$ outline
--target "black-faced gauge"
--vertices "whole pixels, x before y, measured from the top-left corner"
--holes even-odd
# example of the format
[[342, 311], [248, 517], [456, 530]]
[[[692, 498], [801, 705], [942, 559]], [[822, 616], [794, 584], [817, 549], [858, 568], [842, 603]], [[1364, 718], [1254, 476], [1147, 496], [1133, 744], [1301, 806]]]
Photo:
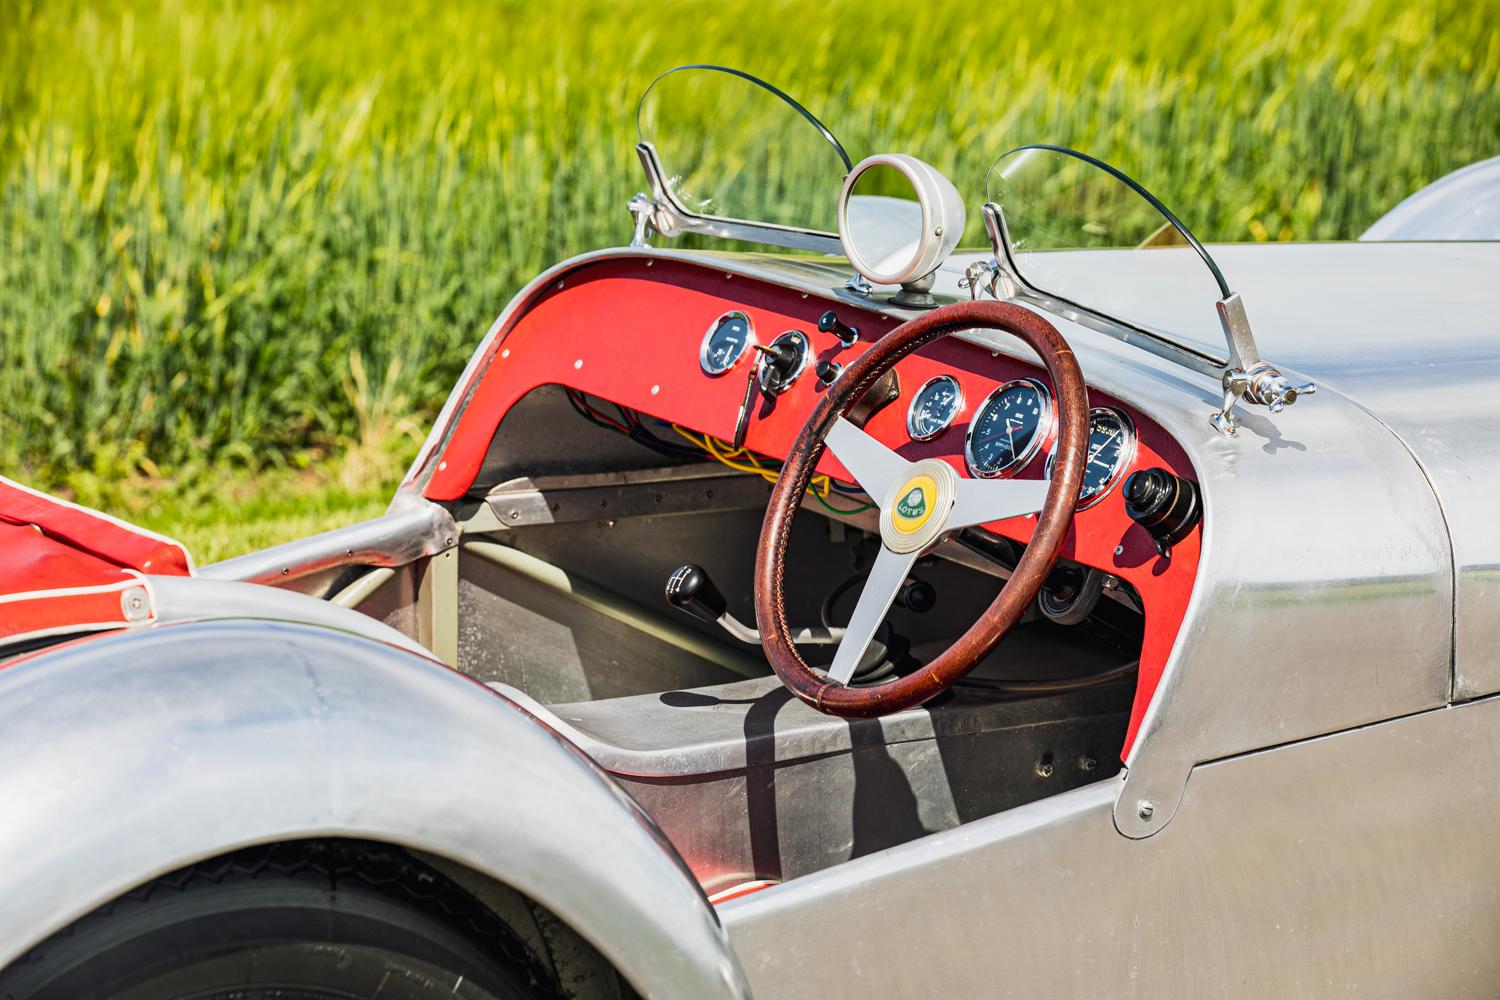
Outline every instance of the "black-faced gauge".
[[700, 347], [699, 360], [702, 371], [709, 376], [719, 376], [733, 368], [755, 342], [754, 327], [748, 315], [740, 311], [729, 311], [718, 317], [705, 333]]
[[964, 400], [961, 386], [955, 377], [948, 375], [939, 375], [929, 380], [918, 389], [910, 405], [907, 416], [907, 427], [910, 437], [915, 441], [931, 440], [951, 425], [962, 409]]
[[[1136, 448], [1136, 433], [1130, 418], [1122, 411], [1112, 408], [1094, 408], [1089, 411], [1089, 434], [1083, 479], [1077, 509], [1085, 509], [1100, 501], [1110, 492], [1134, 459]], [[1054, 451], [1048, 458], [1046, 469], [1047, 478], [1051, 479], [1055, 458]]]
[[1051, 394], [1042, 382], [1027, 378], [1006, 382], [986, 397], [971, 421], [965, 444], [965, 457], [970, 473], [981, 478], [1000, 478], [1012, 475], [1032, 460], [1050, 433], [1054, 420]]

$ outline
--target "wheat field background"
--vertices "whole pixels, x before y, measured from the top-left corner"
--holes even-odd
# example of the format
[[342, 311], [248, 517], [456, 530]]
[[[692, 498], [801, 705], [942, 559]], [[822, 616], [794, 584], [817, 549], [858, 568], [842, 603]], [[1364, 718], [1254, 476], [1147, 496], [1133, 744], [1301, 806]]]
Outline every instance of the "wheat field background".
[[[709, 61], [741, 67], [779, 83], [823, 117], [854, 155], [895, 148], [931, 160], [977, 201], [993, 155], [1021, 142], [1062, 142], [1100, 155], [1139, 176], [1210, 241], [1351, 239], [1395, 202], [1445, 172], [1500, 151], [1500, 3], [1250, 0], [1200, 5], [1070, 0], [1018, 10], [991, 5], [769, 0], [531, 3], [60, 2], [0, 1], [0, 470], [183, 536], [206, 560], [379, 512], [422, 432], [490, 321], [528, 277], [569, 254], [629, 240], [625, 200], [643, 184], [632, 151], [636, 98], [657, 73], [680, 62]], [[784, 200], [832, 198], [791, 163], [769, 181]]]

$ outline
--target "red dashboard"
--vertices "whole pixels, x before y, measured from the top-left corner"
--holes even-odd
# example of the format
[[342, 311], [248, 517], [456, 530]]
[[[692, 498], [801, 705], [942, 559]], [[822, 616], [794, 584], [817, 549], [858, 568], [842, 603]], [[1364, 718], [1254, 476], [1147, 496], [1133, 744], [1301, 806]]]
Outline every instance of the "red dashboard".
[[[699, 347], [707, 328], [725, 311], [746, 312], [764, 343], [784, 330], [799, 329], [810, 339], [815, 358], [783, 394], [756, 410], [745, 441], [749, 450], [782, 459], [825, 388], [812, 371], [817, 359], [846, 363], [898, 323], [840, 303], [839, 317], [860, 328], [861, 340], [845, 350], [833, 333], [820, 333], [816, 323], [831, 303], [787, 288], [679, 261], [633, 259], [584, 264], [541, 292], [491, 345], [464, 387], [469, 399], [440, 456], [424, 495], [439, 502], [459, 499], [472, 487], [495, 431], [511, 407], [536, 387], [557, 383], [719, 438], [732, 438], [749, 364], [743, 361], [722, 377], [710, 377], [700, 368]], [[1114, 574], [1134, 586], [1145, 607], [1145, 629], [1137, 690], [1123, 753], [1127, 755], [1183, 620], [1198, 565], [1200, 531], [1196, 529], [1173, 548], [1170, 559], [1159, 556], [1152, 538], [1126, 514], [1120, 488], [1077, 513], [1062, 555], [1073, 561]], [[864, 429], [908, 459], [940, 457], [965, 476], [964, 436], [977, 404], [1008, 379], [1046, 377], [1043, 368], [949, 337], [898, 363], [901, 397], [872, 416]], [[1124, 400], [1090, 389], [1090, 406], [1118, 408], [1133, 422], [1138, 444], [1116, 482], [1135, 470], [1159, 466], [1187, 479], [1195, 478], [1185, 453], [1163, 429]], [[906, 426], [907, 407], [915, 389], [942, 373], [959, 381], [966, 403], [952, 425], [927, 442], [912, 441]], [[1024, 544], [1030, 537], [1034, 521], [1018, 518], [986, 525], [987, 530]], [[1015, 475], [1042, 479], [1049, 442]], [[826, 452], [818, 469], [846, 481], [852, 477]]]

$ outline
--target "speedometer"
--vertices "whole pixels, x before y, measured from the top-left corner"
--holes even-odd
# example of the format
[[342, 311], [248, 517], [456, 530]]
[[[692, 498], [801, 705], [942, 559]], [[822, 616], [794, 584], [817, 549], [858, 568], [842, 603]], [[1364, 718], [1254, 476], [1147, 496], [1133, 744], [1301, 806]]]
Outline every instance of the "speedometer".
[[1010, 381], [1000, 386], [984, 400], [971, 423], [965, 445], [966, 462], [971, 473], [982, 478], [999, 478], [1014, 474], [1033, 458], [1051, 430], [1053, 422], [1053, 408], [1051, 396], [1045, 385], [1037, 380], [1028, 378]]
[[711, 376], [721, 375], [729, 371], [755, 342], [753, 324], [746, 313], [732, 310], [719, 316], [704, 335], [699, 354], [700, 366], [704, 373]]
[[[1113, 408], [1096, 408], [1089, 411], [1089, 433], [1084, 474], [1077, 507], [1083, 509], [1093, 505], [1107, 495], [1133, 460], [1136, 449], [1136, 437], [1133, 425], [1126, 413]], [[1051, 478], [1056, 452], [1048, 456], [1046, 475]]]
[[922, 385], [914, 396], [907, 415], [907, 427], [910, 437], [916, 441], [930, 441], [948, 427], [962, 410], [963, 402], [962, 388], [955, 377], [948, 375], [938, 375]]

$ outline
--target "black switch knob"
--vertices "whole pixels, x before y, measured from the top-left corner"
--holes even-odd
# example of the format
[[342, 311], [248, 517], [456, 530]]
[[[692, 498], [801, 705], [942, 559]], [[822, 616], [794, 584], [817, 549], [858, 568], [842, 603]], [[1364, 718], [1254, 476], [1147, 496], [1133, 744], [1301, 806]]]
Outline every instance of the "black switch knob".
[[702, 567], [694, 564], [688, 564], [678, 568], [669, 576], [665, 589], [666, 600], [671, 606], [704, 622], [715, 623], [727, 612], [727, 600]]
[[835, 334], [843, 347], [847, 348], [851, 346], [858, 340], [859, 332], [857, 328], [844, 323], [839, 319], [834, 310], [830, 309], [820, 316], [818, 323], [818, 329], [822, 332]]
[[935, 607], [937, 600], [937, 592], [931, 583], [915, 578], [908, 578], [899, 589], [894, 601], [902, 607], [917, 613], [927, 613]]
[[843, 366], [837, 363], [825, 359], [819, 361], [815, 368], [816, 375], [823, 384], [830, 385], [842, 374]]
[[763, 355], [763, 366], [769, 370], [770, 381], [774, 383], [785, 382], [797, 369], [802, 362], [802, 355], [792, 343], [781, 339], [768, 346], [755, 345], [755, 349]]
[[1135, 472], [1125, 482], [1123, 492], [1127, 514], [1151, 534], [1161, 555], [1169, 556], [1171, 547], [1186, 537], [1201, 518], [1201, 504], [1199, 491], [1195, 483], [1175, 475], [1165, 469], [1157, 467]]

